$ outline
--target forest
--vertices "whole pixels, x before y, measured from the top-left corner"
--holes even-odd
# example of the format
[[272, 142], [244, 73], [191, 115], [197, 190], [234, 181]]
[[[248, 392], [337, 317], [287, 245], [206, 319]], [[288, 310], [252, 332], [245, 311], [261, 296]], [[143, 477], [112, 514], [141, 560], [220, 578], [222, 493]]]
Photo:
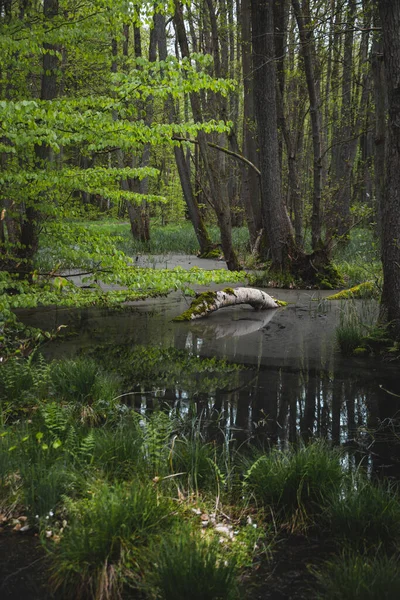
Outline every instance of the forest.
[[[400, 0], [0, 0], [0, 551], [6, 558], [0, 566], [1, 598], [109, 600], [119, 599], [216, 600], [271, 598], [347, 600], [397, 599], [400, 594], [400, 461], [397, 372], [400, 350]], [[182, 322], [194, 297], [216, 298], [219, 292], [234, 305], [239, 295], [262, 289], [276, 297], [265, 311], [228, 307], [196, 327]]]

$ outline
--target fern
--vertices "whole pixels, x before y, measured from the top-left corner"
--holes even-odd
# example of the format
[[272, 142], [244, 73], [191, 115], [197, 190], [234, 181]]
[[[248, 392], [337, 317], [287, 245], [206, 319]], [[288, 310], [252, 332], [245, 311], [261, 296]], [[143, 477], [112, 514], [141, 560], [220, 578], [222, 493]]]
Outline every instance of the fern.
[[43, 404], [40, 409], [40, 413], [43, 418], [46, 428], [51, 435], [56, 438], [64, 438], [69, 422], [68, 416], [64, 408], [55, 402], [52, 402], [47, 404]]
[[168, 414], [161, 413], [155, 413], [147, 422], [145, 427], [144, 446], [150, 469], [155, 474], [159, 474], [162, 468], [166, 468], [169, 449], [168, 445], [172, 434], [173, 426]]
[[206, 459], [207, 462], [210, 466], [215, 476], [216, 481], [224, 486], [225, 486], [226, 482], [226, 479], [224, 475], [215, 461], [208, 457]]
[[88, 433], [87, 437], [84, 437], [80, 444], [79, 451], [79, 456], [83, 459], [91, 462], [93, 461], [95, 444], [95, 436], [93, 430]]

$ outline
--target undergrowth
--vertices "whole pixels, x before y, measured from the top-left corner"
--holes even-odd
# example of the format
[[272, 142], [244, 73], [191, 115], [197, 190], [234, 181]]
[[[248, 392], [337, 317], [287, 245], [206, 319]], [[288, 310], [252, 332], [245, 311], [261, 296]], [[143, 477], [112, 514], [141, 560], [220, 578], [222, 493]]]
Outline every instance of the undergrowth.
[[[400, 541], [400, 501], [396, 487], [374, 482], [360, 472], [351, 475], [342, 452], [318, 441], [282, 450], [275, 448], [262, 453], [247, 442], [238, 448], [226, 435], [220, 443], [206, 434], [202, 415], [178, 416], [175, 410], [161, 405], [146, 413], [123, 404], [124, 378], [108, 372], [93, 357], [50, 363], [38, 358], [0, 364], [3, 420], [0, 431], [0, 512], [13, 528], [16, 515], [25, 513], [29, 527], [39, 533], [48, 556], [50, 585], [59, 597], [111, 600], [130, 594], [133, 587], [143, 598], [227, 600], [238, 597], [241, 578], [250, 577], [255, 564], [268, 564], [273, 546], [292, 534], [325, 538], [338, 557], [350, 547], [355, 557], [353, 573], [341, 570], [343, 581], [350, 577], [349, 589], [363, 589], [361, 579], [374, 569], [383, 576], [386, 568], [388, 594], [399, 582], [392, 574]], [[316, 576], [329, 599], [336, 585], [328, 582], [340, 577], [334, 561]], [[374, 563], [381, 548], [386, 553], [388, 562]], [[26, 380], [32, 387], [24, 392]]]

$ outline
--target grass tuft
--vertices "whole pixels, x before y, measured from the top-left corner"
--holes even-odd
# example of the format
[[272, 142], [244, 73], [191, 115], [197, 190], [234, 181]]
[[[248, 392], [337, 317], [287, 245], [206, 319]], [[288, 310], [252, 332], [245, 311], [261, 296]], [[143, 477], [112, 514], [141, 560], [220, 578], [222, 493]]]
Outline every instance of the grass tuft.
[[51, 549], [52, 558], [51, 581], [54, 590], [64, 592], [68, 597], [89, 598], [103, 600], [118, 597], [126, 581], [134, 582], [139, 576], [140, 568], [135, 548], [148, 542], [152, 535], [160, 533], [170, 526], [175, 517], [170, 501], [158, 496], [153, 488], [134, 483], [129, 485], [121, 485], [111, 486], [104, 483], [94, 491], [91, 499], [76, 501], [72, 507], [72, 521], [66, 529], [60, 543]]
[[269, 454], [263, 455], [252, 465], [245, 475], [244, 484], [245, 491], [253, 496], [257, 502], [270, 507], [280, 520], [289, 520], [293, 526], [308, 524], [313, 515], [321, 512], [332, 494], [340, 489], [344, 474], [341, 464], [339, 451], [330, 449], [322, 442], [315, 442], [298, 450], [292, 449], [286, 452], [274, 449]]
[[393, 488], [388, 485], [378, 485], [366, 479], [359, 477], [353, 480], [346, 486], [340, 495], [334, 494], [330, 500], [325, 513], [323, 517], [333, 537], [357, 549], [368, 550], [374, 546], [381, 545], [387, 549], [394, 548], [400, 541], [400, 501], [398, 495]]
[[325, 567], [316, 574], [319, 587], [316, 597], [321, 600], [397, 600], [400, 596], [400, 565], [398, 557], [388, 557], [383, 554], [378, 554], [374, 557], [368, 558], [360, 554], [349, 552], [344, 552], [339, 556], [326, 563]]
[[163, 541], [157, 558], [155, 572], [155, 582], [159, 592], [159, 597], [165, 600], [231, 600], [238, 597], [236, 585], [237, 568], [233, 557], [225, 558], [221, 555], [221, 549], [218, 540], [203, 538], [186, 527]]

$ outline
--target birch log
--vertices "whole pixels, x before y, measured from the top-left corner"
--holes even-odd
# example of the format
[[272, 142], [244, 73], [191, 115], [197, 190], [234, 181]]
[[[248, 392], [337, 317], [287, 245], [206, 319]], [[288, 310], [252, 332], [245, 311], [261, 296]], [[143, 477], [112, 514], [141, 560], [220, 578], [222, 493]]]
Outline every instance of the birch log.
[[283, 305], [284, 303], [276, 300], [261, 290], [250, 288], [238, 287], [240, 288], [226, 288], [221, 291], [206, 292], [201, 294], [192, 302], [190, 307], [182, 314], [174, 319], [174, 321], [190, 321], [204, 317], [224, 307], [233, 305], [248, 304], [257, 310], [273, 309]]

